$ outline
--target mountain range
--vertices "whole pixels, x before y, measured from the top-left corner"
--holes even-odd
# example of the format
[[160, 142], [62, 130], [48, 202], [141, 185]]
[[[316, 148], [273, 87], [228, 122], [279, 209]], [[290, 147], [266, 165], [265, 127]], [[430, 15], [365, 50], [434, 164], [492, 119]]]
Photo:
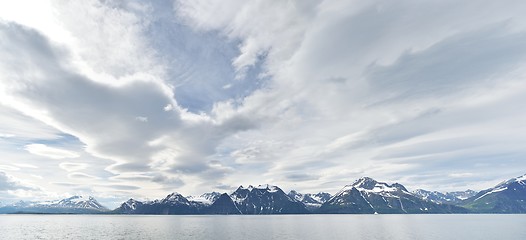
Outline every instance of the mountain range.
[[422, 189], [418, 189], [412, 192], [412, 193], [416, 195], [421, 197], [422, 199], [430, 201], [437, 203], [448, 204], [459, 204], [463, 201], [471, 197], [475, 196], [478, 192], [471, 190], [462, 191], [448, 192], [443, 193], [436, 191], [429, 191]]
[[374, 214], [383, 213], [395, 213], [399, 214], [406, 213], [467, 213], [466, 209], [458, 206], [428, 201], [410, 192], [402, 185], [397, 183], [391, 184], [383, 183], [367, 177], [363, 177], [351, 184], [346, 186], [337, 193], [320, 207], [317, 211], [320, 213], [355, 213], [353, 214], [364, 213]]
[[90, 196], [86, 197], [82, 196], [73, 196], [60, 200], [49, 201], [39, 202], [31, 202], [19, 201], [13, 204], [7, 205], [0, 207], [0, 213], [51, 213], [74, 214], [91, 214], [108, 212], [110, 210], [100, 204], [96, 199]]
[[49, 213], [94, 214], [98, 213], [111, 214], [148, 214], [161, 215], [216, 214], [226, 215], [243, 214], [419, 214], [476, 213], [526, 213], [526, 175], [501, 182], [494, 187], [478, 192], [471, 190], [444, 193], [420, 189], [410, 192], [401, 184], [380, 182], [368, 177], [363, 177], [344, 187], [334, 195], [323, 192], [314, 194], [297, 192], [293, 190], [286, 194], [280, 187], [266, 184], [257, 186], [239, 187], [230, 194], [215, 192], [205, 193], [199, 196], [184, 196], [180, 193], [174, 192], [161, 199], [150, 201], [142, 201], [134, 199], [129, 199], [114, 210], [110, 210], [101, 205], [95, 198], [91, 197], [74, 196], [66, 199], [43, 202], [27, 202], [21, 201], [11, 204], [0, 206], [0, 213]]

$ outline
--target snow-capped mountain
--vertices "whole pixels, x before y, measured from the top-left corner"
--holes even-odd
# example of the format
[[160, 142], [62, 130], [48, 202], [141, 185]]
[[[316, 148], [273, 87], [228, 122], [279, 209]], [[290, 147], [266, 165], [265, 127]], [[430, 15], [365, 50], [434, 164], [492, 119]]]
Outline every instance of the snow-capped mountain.
[[192, 204], [189, 200], [177, 192], [173, 192], [168, 195], [162, 199], [151, 201], [138, 201], [134, 199], [130, 199], [122, 204], [117, 209], [113, 210], [113, 213], [126, 214], [161, 214], [165, 215], [172, 214], [195, 214], [199, 213], [198, 208]]
[[470, 190], [463, 191], [447, 192], [444, 193], [436, 191], [429, 191], [421, 189], [418, 189], [412, 192], [412, 193], [416, 195], [421, 197], [422, 199], [430, 201], [437, 203], [456, 204], [460, 203], [462, 201], [474, 196], [478, 193], [476, 191]]
[[478, 192], [469, 189], [468, 190], [462, 191], [447, 192], [446, 194], [450, 196], [460, 200], [461, 201], [468, 199], [476, 195], [477, 193]]
[[120, 207], [122, 209], [122, 213], [131, 213], [133, 212], [142, 206], [144, 204], [140, 201], [138, 201], [132, 198], [130, 198], [130, 199], [123, 203]]
[[466, 200], [463, 205], [474, 212], [481, 213], [526, 213], [526, 175], [510, 179], [499, 184], [494, 187], [480, 192], [474, 196]]
[[236, 208], [243, 214], [299, 214], [308, 213], [308, 211], [302, 203], [291, 198], [282, 191], [279, 187], [266, 184], [264, 185], [260, 185], [256, 187], [250, 186], [246, 188], [241, 186], [229, 196], [232, 200]]
[[171, 205], [173, 206], [178, 205], [185, 205], [189, 206], [190, 204], [190, 202], [185, 197], [180, 194], [176, 192], [173, 192], [165, 197], [164, 199], [160, 200], [160, 204]]
[[63, 199], [55, 203], [51, 203], [56, 207], [63, 208], [74, 208], [91, 209], [103, 211], [104, 211], [108, 210], [98, 202], [94, 197], [90, 196], [86, 197], [80, 196], [74, 196], [69, 198]]
[[203, 193], [202, 195], [198, 196], [189, 196], [185, 197], [191, 202], [194, 202], [201, 203], [201, 204], [209, 206], [210, 205], [213, 203], [220, 197], [221, 193], [217, 192], [211, 192], [207, 193]]
[[147, 202], [143, 202], [131, 199], [121, 204], [121, 206], [114, 210], [113, 213], [122, 214], [280, 214], [303, 213], [308, 213], [305, 207], [302, 203], [292, 199], [288, 196], [278, 187], [270, 185], [261, 185], [257, 187], [249, 186], [248, 188], [240, 187], [230, 195], [225, 193], [221, 194], [213, 192], [204, 194], [198, 197], [189, 197], [189, 200], [178, 193], [171, 193], [163, 199]]
[[424, 200], [408, 191], [403, 185], [397, 183], [391, 184], [383, 183], [367, 177], [363, 177], [351, 184], [346, 186], [332, 197], [332, 198], [323, 204], [318, 211], [321, 213], [441, 213], [466, 212], [466, 209], [445, 204], [439, 204]]
[[324, 203], [329, 200], [331, 197], [330, 193], [321, 192], [314, 194], [307, 193], [307, 194], [298, 193], [297, 191], [293, 190], [291, 190], [288, 194], [288, 196], [295, 200], [299, 202], [301, 202], [308, 208], [306, 209], [313, 210], [319, 208]]
[[108, 209], [100, 204], [94, 197], [88, 196], [87, 197], [81, 196], [73, 196], [65, 199], [51, 201], [31, 202], [19, 201], [13, 204], [0, 208], [0, 212], [23, 212], [46, 213], [99, 213], [108, 211]]
[[402, 185], [397, 183], [391, 184], [380, 182], [368, 177], [363, 177], [344, 187], [332, 197], [328, 193], [304, 194], [293, 191], [286, 194], [277, 186], [269, 185], [250, 186], [246, 187], [241, 186], [230, 194], [213, 192], [203, 194], [196, 197], [185, 197], [175, 191], [163, 198], [152, 201], [141, 201], [130, 199], [123, 203], [117, 208], [110, 212], [93, 197], [74, 196], [60, 200], [36, 202], [26, 201], [20, 201], [0, 207], [0, 213], [78, 213], [85, 214], [98, 213], [133, 214], [300, 214], [312, 212], [317, 213], [456, 213], [526, 213], [526, 175], [502, 182], [494, 187], [475, 194], [473, 190], [443, 193], [419, 189], [411, 193]]

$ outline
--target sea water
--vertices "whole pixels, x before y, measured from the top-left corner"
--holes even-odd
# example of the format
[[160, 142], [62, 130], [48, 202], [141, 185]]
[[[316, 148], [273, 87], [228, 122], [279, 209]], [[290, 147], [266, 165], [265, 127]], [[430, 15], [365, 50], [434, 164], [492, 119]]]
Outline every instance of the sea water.
[[431, 240], [454, 239], [526, 239], [526, 215], [359, 215], [273, 215], [229, 216], [172, 216], [132, 215], [0, 215], [0, 239], [230, 239], [332, 239], [359, 239], [386, 240], [427, 239]]

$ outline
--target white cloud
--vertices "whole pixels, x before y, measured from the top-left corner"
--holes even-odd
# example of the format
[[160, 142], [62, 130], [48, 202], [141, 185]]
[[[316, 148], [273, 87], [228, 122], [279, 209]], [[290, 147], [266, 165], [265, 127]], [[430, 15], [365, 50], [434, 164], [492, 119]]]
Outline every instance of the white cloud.
[[67, 162], [63, 162], [59, 164], [59, 167], [69, 172], [74, 172], [82, 170], [87, 168], [88, 166], [89, 165], [85, 163]]
[[[205, 114], [193, 114], [179, 108], [168, 85], [160, 81], [159, 76], [143, 73], [136, 75], [117, 85], [93, 80], [72, 69], [63, 67], [69, 56], [65, 51], [50, 44], [45, 37], [34, 31], [14, 24], [3, 25], [0, 33], [7, 40], [0, 45], [4, 50], [0, 68], [0, 75], [9, 77], [2, 78], [6, 83], [1, 90], [5, 94], [2, 99], [18, 110], [58, 130], [78, 138], [86, 147], [86, 152], [98, 158], [111, 159], [113, 163], [104, 169], [114, 174], [134, 173], [138, 172], [151, 174], [166, 171], [170, 173], [187, 174], [191, 177], [202, 173], [199, 178], [208, 180], [221, 175], [225, 168], [207, 163], [207, 156], [212, 155], [217, 144], [224, 137], [244, 127], [215, 125]], [[30, 153], [55, 158], [78, 157], [77, 153], [68, 150], [58, 149], [40, 144], [29, 144], [26, 148]], [[159, 153], [169, 153], [172, 148], [180, 148], [185, 150], [179, 154], [162, 154], [163, 159], [158, 160]], [[27, 78], [16, 73], [22, 65], [35, 72], [26, 71]], [[155, 127], [141, 123], [145, 120], [142, 116], [136, 120], [137, 112], [148, 116], [147, 121]], [[162, 139], [163, 136], [169, 136], [154, 146], [148, 144], [151, 140]], [[162, 169], [156, 168], [158, 161], [164, 161]], [[22, 54], [33, 56], [30, 58], [18, 58]], [[144, 80], [144, 76], [158, 80], [152, 81]], [[165, 111], [165, 106], [172, 106], [172, 111]]]
[[14, 109], [12, 109], [7, 106], [0, 104], [0, 121], [2, 124], [0, 127], [0, 138], [21, 139], [55, 139], [59, 138], [59, 131], [51, 127], [46, 125], [41, 122], [23, 114]]
[[135, 120], [141, 122], [148, 122], [148, 118], [146, 117], [141, 116], [137, 116], [136, 118], [135, 116]]
[[[261, 128], [228, 140], [243, 142], [254, 140], [255, 145], [245, 149], [238, 149], [245, 144], [227, 144], [236, 147], [230, 155], [247, 163], [248, 158], [260, 160], [242, 168], [254, 175], [263, 173], [264, 177], [252, 177], [264, 181], [279, 181], [280, 176], [293, 171], [306, 172], [323, 171], [319, 183], [328, 182], [339, 184], [362, 175], [372, 175], [382, 179], [403, 180], [406, 175], [416, 176], [438, 171], [462, 172], [471, 170], [474, 166], [495, 158], [483, 158], [468, 148], [475, 146], [485, 148], [487, 155], [510, 154], [524, 156], [525, 152], [517, 150], [515, 140], [524, 136], [524, 128], [520, 127], [524, 114], [516, 111], [524, 100], [520, 95], [524, 93], [523, 82], [526, 48], [519, 46], [525, 39], [526, 26], [520, 11], [526, 6], [517, 3], [495, 4], [490, 1], [476, 5], [447, 1], [421, 3], [368, 1], [363, 3], [344, 1], [314, 1], [306, 3], [244, 2], [212, 3], [208, 1], [181, 2], [176, 11], [197, 29], [220, 31], [231, 38], [242, 43], [239, 48], [240, 53], [232, 65], [239, 70], [253, 65], [256, 57], [263, 53], [263, 72], [273, 80], [267, 87], [243, 99], [242, 104], [217, 103], [213, 111], [217, 119], [227, 119], [242, 115], [261, 123]], [[395, 157], [395, 145], [416, 141], [423, 135], [434, 140], [445, 135], [447, 140], [430, 142], [424, 150], [421, 144], [408, 145], [406, 158]], [[280, 148], [264, 149], [264, 140], [290, 143]], [[484, 103], [478, 106], [466, 106], [461, 103], [477, 101], [482, 98]], [[480, 172], [496, 177], [491, 168], [478, 168]], [[520, 169], [526, 167], [510, 158], [506, 162]], [[499, 170], [518, 174], [521, 170], [514, 171], [503, 165]], [[346, 176], [337, 173], [343, 169], [356, 169]], [[434, 175], [429, 181], [438, 181], [446, 175]], [[270, 153], [278, 157], [268, 159], [260, 157]], [[317, 189], [313, 187], [298, 183], [300, 187]], [[445, 188], [444, 184], [436, 184], [434, 188]], [[514, 140], [502, 136], [503, 131]], [[454, 155], [443, 155], [449, 152], [459, 153]], [[500, 144], [503, 140], [507, 147]]]
[[12, 164], [18, 167], [25, 168], [37, 169], [38, 167], [34, 165], [30, 164], [18, 163], [14, 163], [16, 164]]
[[32, 154], [33, 154], [50, 158], [55, 159], [73, 158], [77, 158], [81, 156], [76, 152], [57, 148], [46, 146], [48, 145], [42, 144], [29, 144], [25, 146], [25, 149]]
[[[525, 141], [523, 104], [525, 100], [526, 28], [523, 3], [436, 1], [417, 3], [409, 1], [390, 2], [378, 1], [198, 1], [155, 2], [71, 1], [39, 2], [41, 11], [23, 15], [23, 4], [0, 3], [0, 46], [0, 134], [0, 151], [13, 159], [13, 165], [3, 164], [0, 168], [20, 178], [59, 172], [52, 181], [105, 181], [124, 190], [131, 190], [129, 183], [139, 187], [137, 194], [162, 195], [167, 187], [177, 187], [178, 191], [193, 193], [217, 186], [268, 183], [297, 187], [301, 190], [334, 190], [360, 176], [367, 175], [384, 180], [419, 182], [433, 188], [461, 188], [474, 181], [489, 181], [515, 175], [526, 167], [520, 160], [526, 155], [520, 143]], [[83, 163], [44, 164], [16, 151], [20, 145], [31, 154], [59, 159], [79, 157], [82, 150]], [[45, 185], [46, 189], [80, 188], [85, 186]], [[39, 172], [24, 163], [39, 167]]]
[[13, 166], [9, 165], [0, 165], [0, 170], [9, 171], [17, 171], [21, 169], [18, 167]]
[[72, 179], [87, 180], [99, 179], [99, 177], [88, 174], [81, 172], [73, 172], [68, 174], [68, 177]]
[[30, 190], [31, 188], [26, 186], [22, 184], [12, 177], [3, 172], [0, 172], [0, 192], [3, 192], [11, 190]]
[[169, 104], [168, 104], [162, 109], [165, 111], [170, 111], [174, 109], [173, 105]]

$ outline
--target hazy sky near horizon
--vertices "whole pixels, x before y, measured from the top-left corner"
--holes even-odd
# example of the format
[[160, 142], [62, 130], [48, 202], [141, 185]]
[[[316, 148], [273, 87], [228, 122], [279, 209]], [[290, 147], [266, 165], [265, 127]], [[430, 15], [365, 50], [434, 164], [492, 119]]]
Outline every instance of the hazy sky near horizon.
[[500, 181], [526, 174], [526, 1], [408, 1], [350, 1], [327, 0], [287, 1], [245, 0], [141, 1], [94, 0], [78, 1], [17, 0], [0, 2], [0, 201], [57, 199], [75, 194], [92, 195], [110, 207], [127, 198], [160, 198], [173, 191], [188, 195], [211, 191], [230, 192], [240, 185], [268, 183], [303, 192], [327, 191], [333, 193], [362, 175], [389, 182], [400, 182], [410, 189], [421, 188], [444, 191], [488, 188]]

